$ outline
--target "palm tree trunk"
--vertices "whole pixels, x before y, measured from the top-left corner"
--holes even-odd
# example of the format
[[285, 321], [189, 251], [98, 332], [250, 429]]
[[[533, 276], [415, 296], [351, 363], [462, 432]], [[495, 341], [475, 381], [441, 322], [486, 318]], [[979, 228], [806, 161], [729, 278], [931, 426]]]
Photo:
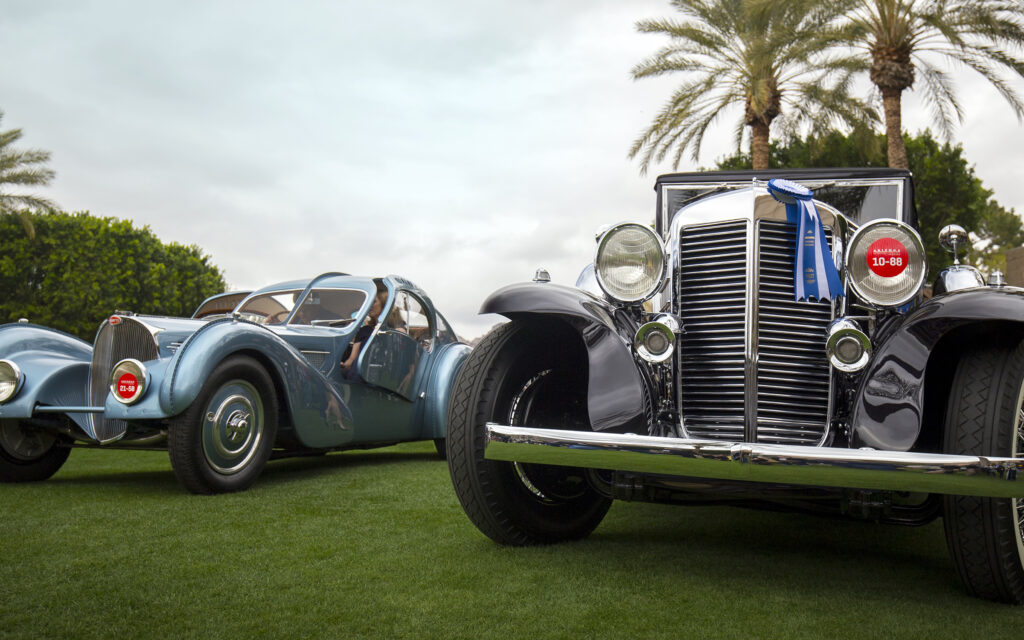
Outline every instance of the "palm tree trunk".
[[769, 169], [769, 125], [760, 121], [756, 121], [750, 124], [752, 131], [752, 138], [751, 142], [752, 152], [752, 168], [756, 170]]
[[901, 89], [881, 89], [883, 102], [886, 130], [888, 158], [888, 163], [891, 168], [909, 169], [906, 148], [902, 136], [901, 105]]

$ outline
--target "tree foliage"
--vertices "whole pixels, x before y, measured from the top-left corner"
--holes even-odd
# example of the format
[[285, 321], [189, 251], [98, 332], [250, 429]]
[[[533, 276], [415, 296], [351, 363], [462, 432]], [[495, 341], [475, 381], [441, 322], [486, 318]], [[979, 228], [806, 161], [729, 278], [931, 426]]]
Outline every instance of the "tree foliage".
[[[20, 150], [12, 147], [23, 135], [20, 128], [0, 132], [0, 214], [18, 215], [25, 232], [31, 237], [35, 234], [29, 213], [30, 210], [44, 210], [54, 207], [50, 201], [38, 196], [18, 191], [20, 187], [48, 185], [55, 175], [54, 171], [44, 166], [50, 159], [50, 152], [36, 149]], [[16, 192], [10, 191], [13, 184]], [[4, 113], [0, 110], [0, 121]]]
[[1019, 119], [1024, 115], [1024, 103], [1006, 79], [1006, 71], [1011, 77], [1024, 78], [1024, 61], [1012, 55], [1024, 44], [1024, 4], [1019, 0], [827, 0], [832, 6], [842, 7], [848, 18], [843, 25], [841, 41], [861, 53], [853, 56], [870, 61], [869, 78], [881, 94], [888, 137], [887, 162], [892, 167], [909, 168], [908, 150], [902, 145], [902, 93], [910, 88], [921, 88], [926, 103], [931, 107], [933, 123], [947, 141], [951, 139], [954, 120], [962, 122], [962, 113], [949, 71], [934, 62], [953, 63], [973, 70], [987, 79], [1006, 100]]
[[736, 128], [737, 148], [741, 146], [745, 129], [749, 127], [754, 165], [758, 168], [767, 168], [770, 128], [777, 118], [789, 132], [806, 123], [815, 130], [839, 123], [859, 124], [878, 121], [872, 110], [850, 93], [852, 76], [867, 69], [867, 61], [851, 56], [831, 56], [824, 52], [835, 39], [843, 7], [819, 0], [671, 0], [681, 18], [638, 21], [638, 31], [668, 36], [670, 42], [631, 71], [635, 79], [682, 73], [682, 83], [631, 148], [630, 157], [640, 157], [642, 173], [646, 173], [651, 161], [661, 161], [670, 154], [675, 168], [688, 148], [696, 160], [706, 130], [720, 118], [722, 111], [731, 106], [743, 107], [743, 115]]
[[[950, 263], [951, 257], [938, 244], [938, 232], [947, 224], [959, 224], [972, 233], [974, 244], [968, 259], [985, 270], [998, 269], [1005, 271], [1005, 250], [1024, 244], [1024, 225], [1013, 209], [1007, 210], [996, 201], [964, 157], [962, 146], [938, 142], [928, 130], [915, 136], [903, 136], [912, 174], [921, 235], [925, 244], [929, 265], [929, 278], [933, 278], [942, 267]], [[861, 130], [846, 135], [835, 131], [793, 139], [783, 146], [774, 146], [771, 151], [773, 166], [794, 168], [811, 167], [887, 167], [887, 149], [885, 136]], [[719, 161], [718, 169], [751, 168], [750, 155], [739, 153]]]
[[147, 227], [135, 228], [130, 221], [52, 211], [32, 216], [37, 238], [28, 239], [13, 216], [0, 216], [0, 288], [4, 293], [0, 303], [0, 321], [9, 322], [24, 317], [34, 323], [60, 329], [91, 342], [101, 320], [117, 309], [157, 315], [189, 316], [203, 299], [226, 289], [223, 275], [197, 245], [163, 244]]

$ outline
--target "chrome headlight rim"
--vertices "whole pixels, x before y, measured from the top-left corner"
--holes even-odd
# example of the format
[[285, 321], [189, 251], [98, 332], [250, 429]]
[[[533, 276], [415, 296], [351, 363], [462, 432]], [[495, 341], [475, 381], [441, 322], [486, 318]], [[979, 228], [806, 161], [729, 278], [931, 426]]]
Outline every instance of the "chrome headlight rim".
[[[854, 232], [846, 246], [845, 264], [847, 276], [847, 280], [855, 294], [863, 301], [875, 308], [881, 309], [899, 307], [912, 300], [921, 290], [927, 275], [927, 259], [924, 245], [919, 233], [911, 226], [897, 219], [885, 218], [879, 218], [868, 222], [862, 225]], [[892, 227], [905, 234], [921, 258], [921, 268], [920, 273], [906, 294], [895, 300], [887, 301], [881, 301], [874, 297], [872, 293], [865, 289], [865, 285], [854, 276], [854, 262], [860, 255], [858, 244], [868, 232], [881, 226], [887, 226]], [[907, 269], [912, 265], [908, 264]]]
[[[0, 361], [0, 372], [5, 372], [7, 378], [13, 379], [13, 384], [9, 387], [0, 387], [0, 404], [5, 403], [17, 396], [23, 385], [24, 381], [24, 376], [17, 364], [12, 361], [4, 359]], [[9, 391], [4, 391], [4, 389], [9, 389]]]
[[[144, 364], [135, 358], [128, 358], [117, 362], [111, 370], [109, 385], [110, 392], [114, 399], [120, 403], [126, 405], [134, 404], [142, 398], [149, 386], [149, 374]], [[122, 376], [126, 374], [133, 375], [136, 383], [134, 393], [124, 397], [120, 388]]]
[[[635, 334], [633, 342], [634, 350], [640, 358], [649, 363], [660, 364], [670, 359], [674, 355], [676, 334], [678, 333], [678, 323], [673, 316], [661, 315], [642, 325]], [[666, 345], [662, 351], [653, 350], [649, 348], [649, 338], [663, 336]]]
[[[872, 347], [870, 339], [860, 328], [856, 322], [845, 318], [840, 318], [831, 323], [829, 327], [826, 342], [826, 353], [830, 363], [835, 369], [845, 373], [854, 373], [863, 369], [871, 359]], [[855, 340], [861, 350], [861, 355], [854, 362], [848, 362], [840, 359], [837, 352], [841, 343], [847, 340]]]
[[[622, 222], [611, 226], [604, 230], [598, 241], [593, 263], [595, 276], [600, 289], [609, 299], [622, 304], [640, 304], [650, 299], [660, 291], [665, 283], [667, 270], [666, 263], [666, 253], [664, 243], [654, 230], [647, 226], [636, 222]], [[602, 273], [602, 266], [605, 249], [610, 241], [615, 237], [617, 233], [628, 228], [635, 228], [645, 233], [656, 246], [658, 250], [657, 262], [659, 266], [657, 275], [651, 279], [651, 284], [639, 295], [630, 296], [616, 290], [606, 279]]]

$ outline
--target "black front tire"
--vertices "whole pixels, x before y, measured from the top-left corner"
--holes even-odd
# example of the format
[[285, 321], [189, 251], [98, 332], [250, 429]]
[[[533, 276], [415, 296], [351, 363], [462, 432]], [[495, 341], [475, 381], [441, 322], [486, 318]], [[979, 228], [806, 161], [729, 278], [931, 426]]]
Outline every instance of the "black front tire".
[[215, 368], [196, 399], [184, 412], [170, 421], [168, 445], [172, 467], [179, 482], [192, 493], [205, 494], [241, 491], [251, 486], [261, 473], [272, 451], [277, 429], [278, 405], [273, 383], [265, 369], [255, 359], [237, 354], [226, 359]]
[[493, 461], [484, 458], [485, 422], [526, 426], [588, 430], [586, 376], [586, 355], [578, 337], [566, 328], [511, 321], [492, 330], [472, 352], [457, 378], [449, 411], [447, 431], [449, 470], [457, 496], [471, 521], [486, 535], [501, 544], [522, 545], [558, 542], [586, 537], [598, 526], [612, 502], [593, 488], [586, 469]]
[[0, 481], [8, 483], [42, 481], [51, 477], [61, 468], [69, 456], [70, 448], [64, 445], [58, 436], [45, 430], [25, 426], [21, 421], [14, 419], [2, 419], [0, 423]]
[[[944, 438], [945, 453], [1019, 458], [1024, 453], [1024, 343], [982, 346], [970, 349], [960, 361], [953, 380], [946, 418]], [[962, 583], [972, 595], [995, 601], [1018, 604], [1024, 603], [1024, 499], [1002, 499], [967, 496], [944, 496], [944, 525], [948, 547]]]

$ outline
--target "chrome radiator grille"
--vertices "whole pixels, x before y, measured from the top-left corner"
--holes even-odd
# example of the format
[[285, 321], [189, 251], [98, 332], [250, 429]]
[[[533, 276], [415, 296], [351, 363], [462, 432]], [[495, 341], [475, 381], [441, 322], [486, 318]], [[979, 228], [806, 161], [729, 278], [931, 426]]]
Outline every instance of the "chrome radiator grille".
[[[782, 222], [743, 220], [684, 229], [680, 236], [680, 249], [675, 281], [676, 308], [687, 331], [681, 338], [678, 361], [680, 411], [688, 437], [732, 441], [799, 444], [818, 444], [824, 439], [828, 424], [830, 372], [824, 352], [825, 333], [833, 313], [829, 302], [794, 302], [793, 274], [796, 226]], [[747, 265], [747, 237], [751, 225], [756, 225], [755, 264]], [[747, 314], [755, 318], [755, 326], [747, 327]], [[747, 276], [751, 283], [760, 283], [751, 294]]]
[[[130, 318], [120, 318], [120, 322], [112, 325], [109, 320], [102, 325], [96, 339], [90, 373], [89, 399], [93, 406], [103, 406], [109, 391], [109, 377], [114, 364], [126, 358], [134, 358], [141, 361], [151, 360], [158, 357], [158, 350], [154, 339], [148, 328], [139, 322]], [[94, 432], [98, 440], [102, 442], [117, 439], [126, 432], [127, 424], [122, 420], [108, 420], [100, 414], [91, 414], [91, 420]]]

